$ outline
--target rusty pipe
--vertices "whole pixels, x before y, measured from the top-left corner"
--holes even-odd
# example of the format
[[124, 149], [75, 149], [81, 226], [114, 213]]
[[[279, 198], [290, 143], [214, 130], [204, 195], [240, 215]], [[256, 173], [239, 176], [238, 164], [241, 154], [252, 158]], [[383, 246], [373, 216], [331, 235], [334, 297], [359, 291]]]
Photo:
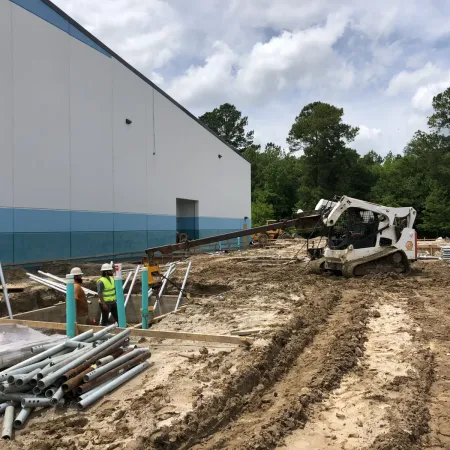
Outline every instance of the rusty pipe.
[[88, 359], [72, 369], [63, 374], [62, 377], [64, 380], [64, 382], [76, 376], [85, 370], [92, 365], [99, 359], [109, 355], [117, 351], [124, 343], [128, 339], [127, 335], [121, 339], [107, 348]]
[[83, 382], [83, 377], [94, 370], [94, 367], [91, 366], [87, 368], [87, 369], [80, 373], [76, 376], [71, 378], [62, 384], [62, 388], [64, 392], [67, 392], [75, 388]]
[[150, 358], [151, 355], [149, 351], [148, 353], [144, 353], [132, 359], [109, 371], [103, 375], [90, 382], [80, 385], [74, 389], [74, 392], [79, 395], [81, 395], [98, 386], [108, 380], [116, 376], [121, 374], [125, 371]]

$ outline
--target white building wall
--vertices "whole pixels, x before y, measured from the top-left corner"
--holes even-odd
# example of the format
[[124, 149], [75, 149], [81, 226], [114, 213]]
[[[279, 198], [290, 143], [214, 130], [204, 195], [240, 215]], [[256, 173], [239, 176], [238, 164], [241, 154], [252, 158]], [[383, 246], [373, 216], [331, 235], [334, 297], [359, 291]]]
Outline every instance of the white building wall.
[[250, 165], [232, 150], [166, 98], [161, 93], [155, 92], [156, 161], [158, 166], [169, 170], [171, 180], [177, 181], [167, 184], [164, 189], [165, 193], [158, 208], [165, 208], [169, 214], [174, 214], [175, 198], [181, 198], [199, 201], [199, 216], [210, 217], [225, 217], [242, 218], [249, 215], [250, 209]]
[[100, 53], [96, 50], [75, 39], [70, 38], [70, 139], [71, 161], [71, 209], [83, 211], [114, 211], [113, 180], [113, 82], [112, 59]]
[[[220, 229], [241, 227], [240, 221], [250, 216], [250, 165], [226, 145], [170, 100], [114, 57], [101, 48], [67, 19], [40, 0], [0, 0], [0, 137], [0, 223], [0, 260], [10, 260], [3, 254], [13, 252], [15, 260], [26, 260], [85, 254], [91, 247], [88, 240], [99, 244], [103, 253], [121, 248], [135, 247], [140, 249], [153, 239], [161, 243], [174, 239], [177, 198], [198, 201], [198, 215], [203, 228], [211, 227], [211, 234]], [[31, 246], [36, 250], [32, 257], [26, 253]], [[124, 234], [127, 230], [140, 233], [115, 235], [116, 230]], [[227, 225], [218, 223], [221, 219], [228, 219]], [[162, 231], [170, 231], [164, 238]], [[127, 126], [126, 119], [133, 122]]]
[[13, 109], [13, 88], [12, 45], [11, 8], [11, 2], [4, 0], [0, 0], [0, 102], [0, 145], [1, 151], [0, 174], [0, 183], [1, 207], [13, 207], [13, 117], [12, 113]]
[[[149, 86], [118, 61], [112, 59], [113, 85], [113, 139], [114, 167], [114, 211], [130, 213], [148, 213], [147, 189], [145, 189], [147, 177], [147, 166], [146, 127], [147, 123], [146, 114], [146, 91]], [[125, 122], [127, 118], [133, 122], [128, 126]]]
[[13, 90], [14, 102], [13, 109], [14, 133], [14, 207], [61, 209], [70, 209], [69, 104], [69, 63], [70, 41], [69, 35], [29, 12], [13, 4], [12, 8], [13, 52]]

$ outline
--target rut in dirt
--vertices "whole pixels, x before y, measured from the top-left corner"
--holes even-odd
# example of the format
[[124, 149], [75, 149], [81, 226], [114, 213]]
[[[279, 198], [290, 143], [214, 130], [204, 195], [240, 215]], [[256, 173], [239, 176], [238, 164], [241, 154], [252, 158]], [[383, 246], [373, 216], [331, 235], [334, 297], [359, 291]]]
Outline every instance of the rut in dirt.
[[206, 437], [217, 432], [234, 420], [258, 397], [290, 369], [298, 356], [313, 339], [341, 299], [341, 295], [334, 289], [322, 287], [320, 294], [306, 298], [301, 311], [286, 325], [284, 329], [275, 333], [269, 344], [264, 347], [250, 349], [248, 361], [244, 361], [240, 367], [223, 388], [221, 393], [210, 398], [191, 412], [186, 415], [183, 420], [142, 439], [138, 450], [151, 448], [169, 450], [189, 449]]
[[259, 450], [276, 448], [287, 434], [298, 428], [302, 428], [308, 419], [309, 410], [315, 403], [323, 400], [329, 392], [338, 387], [345, 374], [356, 366], [364, 345], [366, 324], [370, 313], [368, 301], [357, 291], [345, 292], [339, 303], [325, 324], [321, 325], [313, 340], [299, 355], [290, 369], [279, 381], [268, 387], [265, 391], [253, 393], [242, 414], [225, 429], [193, 448], [197, 450], [216, 450], [220, 449]]

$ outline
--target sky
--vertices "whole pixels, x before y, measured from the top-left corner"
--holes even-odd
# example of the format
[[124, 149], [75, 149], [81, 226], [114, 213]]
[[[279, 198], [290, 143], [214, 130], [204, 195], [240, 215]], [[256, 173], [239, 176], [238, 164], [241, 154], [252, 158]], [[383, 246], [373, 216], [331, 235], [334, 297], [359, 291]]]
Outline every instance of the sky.
[[450, 86], [450, 2], [446, 0], [134, 0], [52, 0], [61, 8], [107, 45], [197, 116], [226, 102], [232, 103], [249, 119], [249, 130], [255, 130], [255, 141], [262, 145], [272, 142], [287, 148], [286, 138], [294, 120], [304, 106], [313, 101], [327, 102], [344, 109], [344, 121], [361, 129], [351, 146], [363, 155], [372, 149], [385, 156], [389, 151], [399, 154], [417, 129], [426, 130], [433, 96]]

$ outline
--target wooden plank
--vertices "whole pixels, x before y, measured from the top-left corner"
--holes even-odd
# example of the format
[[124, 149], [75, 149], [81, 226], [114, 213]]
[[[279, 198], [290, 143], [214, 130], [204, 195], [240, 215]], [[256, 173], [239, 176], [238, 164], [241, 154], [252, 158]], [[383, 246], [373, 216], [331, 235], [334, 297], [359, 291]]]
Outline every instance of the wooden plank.
[[[32, 321], [28, 320], [12, 319], [0, 318], [0, 325], [22, 325], [34, 328], [37, 328], [66, 331], [66, 324], [64, 323], [49, 322], [39, 321]], [[102, 327], [97, 327], [100, 328]]]
[[[147, 330], [130, 328], [130, 336], [136, 336], [152, 338], [165, 339], [187, 340], [205, 342], [214, 342], [227, 343], [246, 346], [251, 345], [253, 341], [249, 339], [236, 336], [220, 335], [215, 335], [196, 333], [168, 331]], [[63, 323], [35, 321], [22, 320], [0, 319], [0, 324], [7, 324], [12, 325], [16, 324], [23, 325], [34, 328], [41, 328], [65, 331], [67, 325]], [[78, 325], [78, 331], [81, 333], [91, 329], [95, 332], [102, 330], [105, 327], [86, 325]], [[120, 328], [117, 328], [111, 332], [117, 334], [124, 330]]]

